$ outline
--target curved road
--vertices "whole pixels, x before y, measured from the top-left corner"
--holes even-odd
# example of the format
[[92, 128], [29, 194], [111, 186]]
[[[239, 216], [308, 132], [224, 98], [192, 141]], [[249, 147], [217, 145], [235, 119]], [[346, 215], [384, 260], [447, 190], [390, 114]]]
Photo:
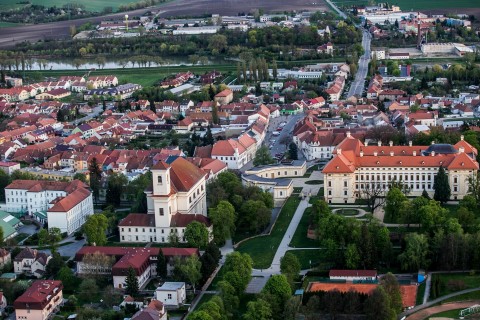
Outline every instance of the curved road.
[[26, 41], [34, 42], [39, 40], [48, 39], [66, 39], [70, 37], [69, 33], [69, 29], [71, 25], [79, 26], [88, 22], [96, 24], [103, 20], [110, 19], [123, 19], [124, 15], [127, 14], [132, 17], [141, 15], [148, 11], [159, 10], [163, 12], [158, 16], [164, 18], [178, 16], [187, 16], [207, 14], [213, 14], [236, 15], [241, 12], [247, 13], [254, 9], [262, 9], [267, 12], [274, 10], [279, 12], [297, 10], [297, 11], [306, 10], [327, 10], [326, 6], [315, 4], [310, 0], [245, 0], [241, 1], [233, 0], [174, 0], [167, 3], [152, 7], [102, 16], [43, 24], [21, 26], [6, 28], [0, 28], [0, 49], [12, 47], [16, 44]]

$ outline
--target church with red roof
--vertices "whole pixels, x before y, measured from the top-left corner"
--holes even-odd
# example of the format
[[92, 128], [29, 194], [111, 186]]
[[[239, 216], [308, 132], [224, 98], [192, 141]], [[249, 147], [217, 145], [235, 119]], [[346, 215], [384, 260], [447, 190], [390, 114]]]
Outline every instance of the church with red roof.
[[197, 166], [193, 163], [179, 156], [169, 163], [162, 160], [156, 163], [151, 169], [153, 182], [151, 187], [145, 190], [147, 201], [148, 210], [147, 214], [134, 213], [130, 214], [119, 223], [120, 242], [146, 242], [165, 243], [169, 242], [172, 235], [177, 236], [180, 242], [186, 242], [184, 232], [187, 225], [194, 221], [205, 224], [211, 232], [211, 224], [207, 216], [206, 191], [206, 180], [208, 172]]

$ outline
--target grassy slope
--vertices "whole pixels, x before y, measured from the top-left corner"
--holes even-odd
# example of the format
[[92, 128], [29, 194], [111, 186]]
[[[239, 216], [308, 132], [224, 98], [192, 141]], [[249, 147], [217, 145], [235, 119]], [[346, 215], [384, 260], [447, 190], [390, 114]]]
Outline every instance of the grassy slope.
[[248, 253], [254, 262], [253, 267], [259, 269], [267, 269], [271, 264], [277, 249], [287, 229], [300, 201], [298, 197], [293, 196], [288, 199], [280, 213], [270, 235], [266, 236], [262, 236], [245, 241], [239, 246], [237, 250], [243, 253]]
[[453, 274], [442, 274], [436, 275], [440, 278], [441, 282], [439, 297], [443, 296], [456, 291], [452, 290], [448, 287], [448, 283], [450, 280], [459, 281], [463, 281], [465, 285], [464, 289], [468, 289], [480, 287], [480, 275], [473, 275], [471, 276], [467, 273], [457, 273]]
[[305, 211], [290, 243], [290, 247], [303, 248], [314, 248], [319, 246], [318, 241], [311, 239], [307, 238], [307, 233], [309, 222], [309, 218], [308, 217], [312, 207], [308, 207]]

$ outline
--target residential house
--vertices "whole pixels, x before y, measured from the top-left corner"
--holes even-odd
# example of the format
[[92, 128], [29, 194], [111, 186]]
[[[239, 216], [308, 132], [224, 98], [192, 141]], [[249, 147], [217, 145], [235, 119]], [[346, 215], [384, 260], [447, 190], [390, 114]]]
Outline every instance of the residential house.
[[46, 320], [51, 318], [53, 314], [59, 310], [59, 308], [63, 303], [63, 286], [61, 281], [53, 280], [37, 280], [19, 297], [15, 301], [13, 305], [15, 309], [16, 320]]
[[162, 286], [158, 287], [155, 292], [155, 296], [156, 300], [161, 301], [165, 306], [174, 307], [178, 307], [186, 303], [186, 287], [184, 282], [165, 282]]
[[26, 247], [14, 258], [14, 273], [19, 274], [24, 274], [36, 276], [38, 279], [44, 276], [46, 269], [48, 263], [52, 257], [43, 252], [38, 251], [37, 249], [33, 249]]
[[230, 90], [230, 89], [226, 89], [215, 95], [214, 100], [216, 102], [220, 104], [220, 105], [224, 105], [229, 103], [233, 101], [233, 91]]

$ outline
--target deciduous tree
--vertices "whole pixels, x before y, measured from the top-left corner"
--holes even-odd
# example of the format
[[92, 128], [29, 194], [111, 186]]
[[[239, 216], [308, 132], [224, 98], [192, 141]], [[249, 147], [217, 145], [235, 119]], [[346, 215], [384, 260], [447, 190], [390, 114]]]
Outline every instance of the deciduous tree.
[[209, 241], [209, 233], [207, 227], [203, 223], [196, 221], [192, 221], [194, 222], [189, 223], [185, 229], [185, 238], [190, 246], [198, 248], [205, 248]]

